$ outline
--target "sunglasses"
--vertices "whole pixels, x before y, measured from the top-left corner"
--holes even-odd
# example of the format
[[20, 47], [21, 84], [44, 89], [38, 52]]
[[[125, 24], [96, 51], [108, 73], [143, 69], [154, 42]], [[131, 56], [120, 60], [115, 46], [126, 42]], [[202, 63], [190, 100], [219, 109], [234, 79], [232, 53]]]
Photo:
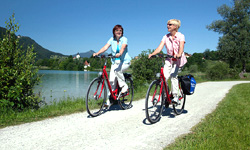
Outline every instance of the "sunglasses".
[[168, 26], [172, 26], [174, 24], [168, 24]]

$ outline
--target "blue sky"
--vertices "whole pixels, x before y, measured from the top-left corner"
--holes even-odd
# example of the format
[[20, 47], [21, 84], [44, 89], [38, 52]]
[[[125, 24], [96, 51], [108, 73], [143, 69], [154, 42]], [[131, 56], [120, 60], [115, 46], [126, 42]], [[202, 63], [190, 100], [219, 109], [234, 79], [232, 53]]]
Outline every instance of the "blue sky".
[[[196, 53], [202, 53], [207, 49], [216, 50], [218, 40], [221, 35], [215, 32], [207, 30], [206, 26], [217, 20], [222, 18], [217, 12], [217, 8], [224, 4], [231, 6], [233, 5], [233, 0], [170, 0], [83, 0], [1, 0], [0, 4], [0, 26], [5, 28], [5, 23], [14, 11], [16, 20], [19, 24], [20, 28], [17, 34], [30, 37], [43, 47], [52, 51], [61, 53], [67, 55], [72, 55], [78, 52], [86, 52], [90, 50], [99, 51], [107, 42], [112, 35], [112, 29], [117, 24], [121, 24], [124, 29], [124, 36], [128, 38], [128, 47], [129, 53], [133, 58], [144, 50], [157, 48], [162, 38], [167, 33], [167, 20], [175, 18], [181, 20], [181, 28], [178, 30], [185, 35], [186, 41], [184, 51], [191, 54]], [[165, 47], [162, 51], [166, 52]]]

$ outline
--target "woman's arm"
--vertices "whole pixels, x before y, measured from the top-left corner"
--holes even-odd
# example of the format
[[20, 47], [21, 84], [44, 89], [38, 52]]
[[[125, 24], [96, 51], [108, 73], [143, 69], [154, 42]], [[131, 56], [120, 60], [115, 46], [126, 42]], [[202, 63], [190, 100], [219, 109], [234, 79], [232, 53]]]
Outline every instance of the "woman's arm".
[[164, 42], [162, 40], [159, 45], [152, 54], [149, 54], [148, 58], [150, 58], [152, 56], [157, 54], [161, 52], [164, 46]]
[[94, 56], [98, 55], [106, 51], [111, 45], [107, 43], [105, 46], [100, 49], [97, 53], [93, 53], [93, 57]]
[[178, 58], [181, 57], [184, 50], [184, 45], [185, 41], [180, 41], [180, 45], [179, 49], [178, 54], [176, 54], [175, 53], [174, 58]]
[[123, 53], [125, 49], [127, 46], [127, 44], [122, 44], [121, 48], [119, 53], [116, 54], [116, 57], [120, 57]]

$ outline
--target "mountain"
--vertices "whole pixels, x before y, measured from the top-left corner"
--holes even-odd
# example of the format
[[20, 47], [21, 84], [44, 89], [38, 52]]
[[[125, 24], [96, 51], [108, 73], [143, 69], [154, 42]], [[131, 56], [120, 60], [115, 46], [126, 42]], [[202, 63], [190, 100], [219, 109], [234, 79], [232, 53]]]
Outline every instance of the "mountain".
[[[91, 50], [86, 52], [80, 53], [79, 54], [81, 58], [85, 58], [84, 57], [90, 58], [93, 54], [93, 53], [97, 53], [95, 51]], [[107, 56], [109, 54], [105, 52], [103, 54]], [[73, 54], [75, 55], [71, 55], [74, 57], [78, 54]]]
[[[21, 47], [22, 45], [22, 50], [27, 49], [28, 46], [32, 46], [33, 44], [34, 48], [34, 52], [36, 53], [36, 59], [43, 59], [47, 58], [49, 59], [51, 55], [66, 56], [60, 53], [57, 53], [44, 48], [29, 37], [25, 36], [17, 36], [19, 39], [19, 43]], [[6, 29], [1, 27], [0, 28], [0, 39], [2, 39], [4, 34], [6, 33]]]
[[[90, 58], [93, 54], [94, 53], [96, 52], [92, 50], [89, 51], [81, 53], [79, 53], [80, 57], [83, 58], [85, 57]], [[74, 57], [78, 54], [73, 54], [75, 55], [71, 55]]]

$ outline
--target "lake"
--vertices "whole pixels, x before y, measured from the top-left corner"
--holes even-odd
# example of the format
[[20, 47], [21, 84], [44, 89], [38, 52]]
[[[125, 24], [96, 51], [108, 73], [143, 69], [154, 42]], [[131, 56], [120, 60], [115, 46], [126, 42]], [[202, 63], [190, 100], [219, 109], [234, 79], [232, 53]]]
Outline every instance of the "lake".
[[34, 88], [35, 93], [36, 93], [40, 92], [43, 99], [48, 103], [49, 103], [53, 100], [58, 101], [64, 97], [85, 98], [88, 86], [93, 79], [98, 76], [98, 72], [90, 71], [71, 71], [51, 70], [39, 70], [38, 73], [39, 75], [43, 75], [41, 79], [41, 83]]

